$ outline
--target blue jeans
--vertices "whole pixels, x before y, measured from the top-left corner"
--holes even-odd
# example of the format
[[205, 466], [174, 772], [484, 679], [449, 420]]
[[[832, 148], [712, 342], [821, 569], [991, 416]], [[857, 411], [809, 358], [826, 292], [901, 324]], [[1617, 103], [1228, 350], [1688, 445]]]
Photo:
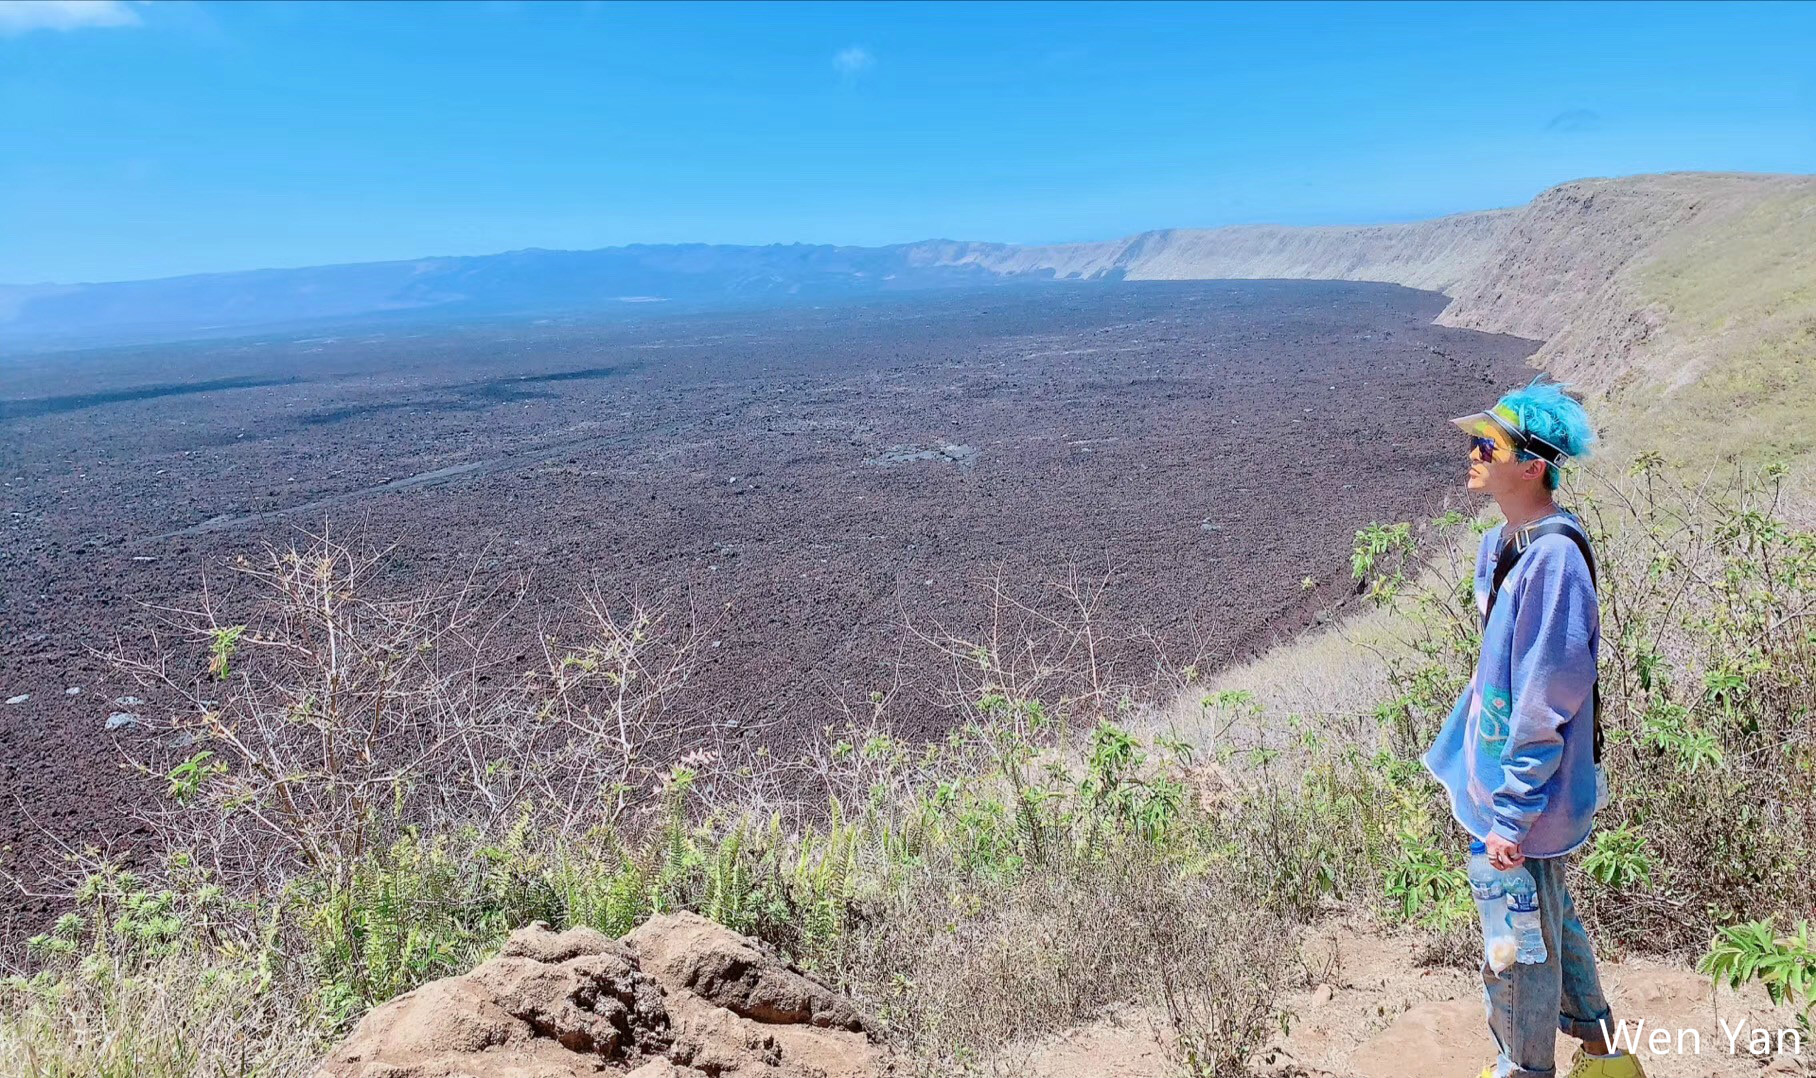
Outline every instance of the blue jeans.
[[1486, 1008], [1490, 1029], [1500, 1049], [1496, 1072], [1497, 1078], [1550, 1078], [1555, 1072], [1556, 1033], [1560, 1031], [1579, 1040], [1601, 1040], [1605, 1022], [1612, 1026], [1611, 1012], [1601, 988], [1590, 941], [1575, 914], [1574, 904], [1564, 885], [1564, 859], [1526, 858], [1524, 862], [1537, 885], [1542, 929], [1547, 952], [1546, 962], [1532, 964], [1516, 963], [1497, 975], [1483, 962]]

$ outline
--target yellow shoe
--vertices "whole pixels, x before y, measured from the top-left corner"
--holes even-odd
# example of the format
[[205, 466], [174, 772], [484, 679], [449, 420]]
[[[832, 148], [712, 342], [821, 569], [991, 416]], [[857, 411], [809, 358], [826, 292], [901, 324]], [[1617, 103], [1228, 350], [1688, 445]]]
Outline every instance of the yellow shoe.
[[1580, 1047], [1576, 1053], [1568, 1078], [1645, 1078], [1645, 1073], [1638, 1059], [1630, 1053], [1624, 1052], [1609, 1058], [1599, 1058], [1587, 1055]]

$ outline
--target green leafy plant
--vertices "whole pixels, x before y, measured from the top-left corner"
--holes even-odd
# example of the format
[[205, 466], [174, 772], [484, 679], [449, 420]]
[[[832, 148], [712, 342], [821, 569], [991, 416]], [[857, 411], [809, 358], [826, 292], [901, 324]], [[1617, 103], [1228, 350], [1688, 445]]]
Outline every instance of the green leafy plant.
[[1654, 862], [1646, 851], [1646, 838], [1631, 824], [1600, 831], [1594, 835], [1593, 847], [1583, 863], [1584, 871], [1605, 885], [1620, 890], [1651, 885]]
[[1377, 522], [1357, 531], [1351, 562], [1352, 578], [1358, 582], [1367, 582], [1369, 597], [1378, 603], [1390, 603], [1409, 580], [1407, 574], [1417, 550], [1409, 522], [1382, 524]]
[[1800, 1023], [1808, 1030], [1816, 1003], [1816, 953], [1808, 921], [1798, 921], [1792, 934], [1778, 935], [1771, 920], [1758, 920], [1719, 928], [1699, 966], [1701, 971], [1736, 988], [1754, 980], [1761, 984], [1774, 1004], [1790, 1003], [1800, 1008]]
[[236, 651], [240, 638], [248, 630], [246, 624], [214, 628], [209, 643], [209, 663], [208, 667], [210, 675], [218, 679], [226, 679], [230, 673], [230, 663]]
[[1441, 930], [1466, 923], [1475, 915], [1469, 894], [1467, 873], [1455, 854], [1439, 849], [1426, 835], [1406, 830], [1401, 834], [1399, 853], [1386, 876], [1386, 894], [1398, 903], [1397, 912], [1403, 919]]
[[167, 795], [180, 804], [188, 803], [199, 793], [206, 784], [226, 774], [228, 769], [225, 763], [216, 759], [212, 750], [201, 750], [176, 766], [168, 773]]

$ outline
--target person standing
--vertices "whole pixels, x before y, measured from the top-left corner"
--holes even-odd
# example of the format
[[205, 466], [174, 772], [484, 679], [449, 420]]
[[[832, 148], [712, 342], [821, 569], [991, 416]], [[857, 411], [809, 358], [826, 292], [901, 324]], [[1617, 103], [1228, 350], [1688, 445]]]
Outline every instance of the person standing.
[[1503, 396], [1490, 410], [1451, 421], [1472, 438], [1468, 488], [1493, 497], [1506, 521], [1483, 536], [1476, 560], [1474, 595], [1483, 626], [1481, 652], [1471, 679], [1422, 761], [1448, 791], [1453, 813], [1500, 872], [1525, 866], [1536, 886], [1546, 958], [1496, 969], [1485, 959], [1483, 969], [1489, 1028], [1499, 1048], [1498, 1060], [1483, 1071], [1483, 1078], [1552, 1078], [1558, 1030], [1581, 1041], [1569, 1078], [1644, 1078], [1639, 1060], [1606, 1044], [1611, 1012], [1601, 988], [1591, 945], [1564, 884], [1565, 857], [1585, 844], [1606, 790], [1601, 778], [1596, 692], [1599, 616], [1592, 552], [1583, 523], [1554, 501], [1564, 462], [1588, 454], [1595, 438], [1584, 408], [1558, 384], [1537, 381]]

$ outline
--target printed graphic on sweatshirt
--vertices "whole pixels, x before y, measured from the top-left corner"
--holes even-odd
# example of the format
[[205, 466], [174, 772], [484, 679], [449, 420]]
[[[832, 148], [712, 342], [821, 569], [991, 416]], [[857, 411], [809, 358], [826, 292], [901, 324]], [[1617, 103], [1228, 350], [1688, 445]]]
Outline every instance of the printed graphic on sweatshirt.
[[1478, 718], [1477, 735], [1478, 773], [1485, 774], [1500, 766], [1511, 727], [1511, 692], [1498, 686], [1490, 686], [1482, 693], [1481, 708]]

